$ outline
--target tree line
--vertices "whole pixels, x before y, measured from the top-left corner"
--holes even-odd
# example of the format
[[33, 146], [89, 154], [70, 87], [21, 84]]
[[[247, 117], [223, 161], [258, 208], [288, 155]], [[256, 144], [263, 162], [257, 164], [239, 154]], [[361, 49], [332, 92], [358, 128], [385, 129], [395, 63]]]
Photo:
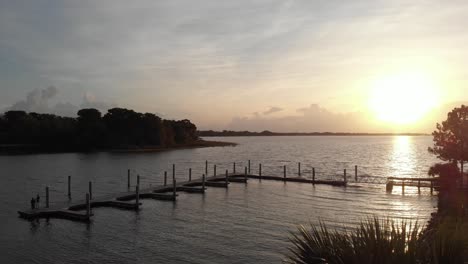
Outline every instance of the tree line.
[[196, 126], [188, 120], [165, 120], [151, 113], [139, 113], [132, 110], [121, 108], [112, 108], [104, 115], [97, 109], [90, 108], [78, 110], [77, 117], [64, 117], [51, 114], [27, 113], [23, 111], [8, 111], [0, 116], [0, 144], [7, 145], [34, 145], [53, 150], [90, 150], [112, 148], [155, 147], [168, 147], [187, 144], [198, 140]]

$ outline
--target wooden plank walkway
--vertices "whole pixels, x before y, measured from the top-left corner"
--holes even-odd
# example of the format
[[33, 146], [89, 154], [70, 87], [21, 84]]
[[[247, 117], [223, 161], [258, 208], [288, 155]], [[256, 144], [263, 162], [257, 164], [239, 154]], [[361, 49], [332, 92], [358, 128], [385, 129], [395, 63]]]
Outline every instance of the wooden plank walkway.
[[200, 179], [196, 179], [173, 184], [161, 185], [150, 187], [136, 191], [121, 192], [92, 199], [87, 203], [86, 199], [56, 204], [49, 208], [26, 209], [18, 211], [19, 216], [24, 219], [51, 218], [59, 218], [86, 222], [90, 221], [92, 214], [90, 208], [107, 207], [129, 210], [139, 210], [140, 204], [139, 199], [153, 199], [160, 200], [175, 201], [177, 196], [177, 192], [200, 193], [204, 193], [207, 187], [227, 188], [231, 182], [242, 183], [247, 183], [249, 179], [268, 180], [314, 184], [325, 184], [335, 186], [346, 186], [346, 182], [342, 181], [335, 181], [313, 180], [300, 177], [289, 177], [267, 176], [248, 174], [231, 173], [229, 174], [218, 175]]
[[395, 177], [388, 177], [387, 179], [386, 188], [387, 192], [392, 192], [393, 188], [393, 186], [401, 186], [403, 195], [405, 191], [405, 187], [409, 186], [418, 188], [418, 193], [421, 193], [421, 188], [430, 188], [430, 193], [433, 194], [433, 190], [438, 187], [438, 185], [439, 177], [421, 177], [417, 178], [417, 177], [413, 178]]

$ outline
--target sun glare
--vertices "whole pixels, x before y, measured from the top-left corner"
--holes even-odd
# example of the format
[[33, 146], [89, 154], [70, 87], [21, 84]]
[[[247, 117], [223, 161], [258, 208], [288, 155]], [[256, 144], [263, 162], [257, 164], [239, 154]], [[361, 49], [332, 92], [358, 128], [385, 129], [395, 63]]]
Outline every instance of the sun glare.
[[421, 120], [430, 110], [436, 106], [438, 91], [435, 84], [429, 77], [422, 74], [412, 73], [404, 73], [406, 74], [393, 75], [378, 79], [372, 86], [369, 104], [372, 111], [379, 120], [396, 124], [410, 124]]

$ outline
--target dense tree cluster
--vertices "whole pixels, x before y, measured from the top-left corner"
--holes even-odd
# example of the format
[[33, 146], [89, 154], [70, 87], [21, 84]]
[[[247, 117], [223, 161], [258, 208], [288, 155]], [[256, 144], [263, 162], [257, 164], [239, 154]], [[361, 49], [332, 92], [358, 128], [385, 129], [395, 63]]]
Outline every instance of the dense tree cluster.
[[428, 174], [432, 176], [438, 175], [440, 178], [440, 187], [446, 189], [452, 189], [461, 184], [466, 184], [467, 180], [464, 171], [464, 164], [468, 159], [468, 107], [464, 105], [460, 107], [455, 108], [447, 114], [447, 119], [441, 123], [437, 123], [436, 130], [432, 133], [434, 145], [428, 148], [428, 151], [447, 163], [438, 163], [434, 165], [429, 169]]
[[111, 148], [144, 147], [150, 146], [165, 147], [190, 143], [197, 140], [196, 126], [188, 120], [164, 120], [152, 113], [139, 113], [132, 110], [120, 108], [109, 109], [104, 116], [96, 109], [83, 109], [78, 112], [78, 118], [62, 117], [50, 114], [27, 113], [23, 111], [9, 111], [0, 116], [0, 144], [7, 145], [37, 145], [45, 148], [67, 150], [85, 150]]
[[452, 163], [460, 163], [460, 172], [462, 172], [464, 164], [468, 159], [468, 107], [464, 105], [460, 107], [455, 108], [447, 114], [447, 119], [441, 123], [436, 125], [436, 129], [432, 134], [434, 143], [433, 147], [428, 148], [429, 152], [436, 155], [440, 159]]

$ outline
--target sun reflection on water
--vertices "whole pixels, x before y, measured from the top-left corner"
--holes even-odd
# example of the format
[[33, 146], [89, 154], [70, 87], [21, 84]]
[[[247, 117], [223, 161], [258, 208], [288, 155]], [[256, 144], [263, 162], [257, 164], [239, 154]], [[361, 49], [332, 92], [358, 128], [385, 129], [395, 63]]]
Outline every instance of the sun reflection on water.
[[392, 175], [390, 176], [407, 177], [413, 177], [417, 175], [410, 175], [416, 170], [417, 164], [416, 159], [413, 147], [412, 137], [408, 136], [395, 136], [393, 142], [393, 150], [389, 162], [388, 166], [392, 169], [392, 173], [396, 173], [398, 175]]

